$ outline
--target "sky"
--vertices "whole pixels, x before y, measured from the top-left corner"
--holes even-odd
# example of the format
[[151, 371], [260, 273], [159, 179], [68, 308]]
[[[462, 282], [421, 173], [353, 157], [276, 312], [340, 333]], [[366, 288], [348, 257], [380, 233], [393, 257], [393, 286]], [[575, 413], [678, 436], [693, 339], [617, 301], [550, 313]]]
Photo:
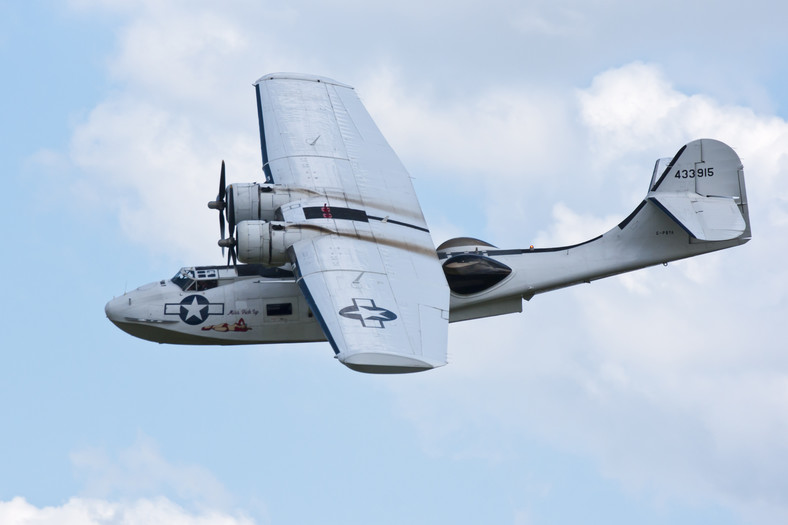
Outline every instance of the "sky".
[[[5, 165], [3, 329], [0, 371], [0, 524], [144, 524], [225, 525], [312, 523], [693, 524], [781, 524], [788, 520], [788, 349], [783, 330], [788, 314], [785, 234], [788, 220], [788, 34], [783, 30], [788, 8], [775, 2], [687, 1], [360, 1], [40, 0], [0, 3], [0, 133], [0, 157]], [[598, 236], [627, 216], [644, 197], [655, 159], [671, 156], [689, 140], [708, 136], [730, 144], [744, 161], [753, 237], [745, 246], [535, 297], [517, 314], [451, 325], [448, 366], [424, 373], [389, 377], [355, 373], [337, 363], [328, 344], [224, 347], [167, 346], [138, 340], [118, 330], [104, 317], [104, 303], [127, 290], [174, 275], [182, 265], [222, 264], [215, 213], [204, 206], [217, 192], [220, 162], [226, 160], [228, 183], [262, 180], [253, 81], [277, 70], [317, 74], [352, 85], [411, 174], [436, 245], [453, 236], [474, 236], [504, 248], [562, 245]]]

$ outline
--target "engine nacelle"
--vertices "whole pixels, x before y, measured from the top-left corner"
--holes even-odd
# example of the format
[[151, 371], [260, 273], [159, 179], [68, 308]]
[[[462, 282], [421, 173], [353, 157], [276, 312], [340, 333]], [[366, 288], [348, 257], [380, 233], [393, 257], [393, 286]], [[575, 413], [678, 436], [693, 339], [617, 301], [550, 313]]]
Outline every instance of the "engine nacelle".
[[479, 239], [468, 237], [459, 237], [457, 238], [453, 238], [442, 243], [437, 249], [439, 256], [449, 256], [453, 254], [456, 254], [472, 252], [476, 253], [481, 252], [485, 252], [492, 248], [496, 250], [495, 246]]
[[445, 259], [442, 264], [443, 270], [450, 288], [455, 294], [464, 295], [472, 295], [486, 291], [505, 279], [512, 273], [512, 269], [499, 261], [487, 256], [488, 252], [496, 247], [484, 241], [468, 237], [460, 237], [451, 239], [441, 244], [437, 250], [439, 257]]
[[237, 256], [241, 262], [262, 264], [268, 266], [278, 267], [290, 262], [287, 253], [289, 247], [301, 240], [327, 233], [320, 228], [308, 227], [299, 223], [272, 222], [248, 220], [238, 223], [236, 232]]
[[277, 211], [281, 206], [304, 197], [298, 189], [282, 185], [251, 183], [236, 183], [227, 187], [228, 203], [228, 220], [231, 225], [237, 225], [244, 221], [272, 221], [277, 219]]

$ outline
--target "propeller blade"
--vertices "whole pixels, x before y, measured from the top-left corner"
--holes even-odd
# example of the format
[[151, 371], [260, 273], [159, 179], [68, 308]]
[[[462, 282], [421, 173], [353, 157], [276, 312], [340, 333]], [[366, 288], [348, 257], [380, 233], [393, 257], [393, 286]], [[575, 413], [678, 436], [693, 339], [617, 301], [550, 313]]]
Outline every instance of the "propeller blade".
[[233, 238], [233, 242], [229, 245], [227, 259], [227, 266], [231, 265], [230, 264], [231, 259], [234, 267], [238, 264], [237, 263], [236, 251], [235, 242]]
[[[220, 212], [219, 220], [220, 224], [220, 231], [221, 235], [220, 240], [224, 240], [225, 238], [225, 222], [224, 215]], [[222, 247], [222, 256], [224, 256], [224, 247]]]
[[[232, 229], [230, 233], [230, 237], [232, 241], [229, 251], [228, 256], [228, 262], [231, 256], [235, 267], [237, 264], [237, 256], [236, 251], [237, 241], [235, 237], [235, 224], [231, 224]], [[229, 261], [228, 264], [229, 266]]]
[[213, 209], [219, 211], [220, 240], [219, 244], [222, 248], [222, 256], [224, 256], [224, 250], [225, 246], [223, 242], [225, 239], [225, 209], [228, 207], [225, 199], [226, 195], [226, 176], [225, 161], [222, 160], [220, 173], [219, 190], [215, 201], [210, 201], [208, 204], [209, 209]]
[[222, 159], [220, 175], [219, 191], [217, 200], [224, 201], [226, 191], [225, 176], [225, 161]]
[[[222, 160], [220, 172], [219, 191], [215, 200], [208, 203], [209, 208], [219, 211], [220, 239], [218, 243], [222, 250], [222, 257], [226, 248], [228, 249], [227, 258], [227, 264], [229, 267], [231, 259], [234, 266], [237, 266], [236, 241], [234, 237], [235, 231], [235, 227], [234, 214], [232, 208], [232, 193], [228, 197], [227, 193], [225, 160]], [[229, 237], [225, 237], [226, 227], [229, 229]], [[228, 200], [230, 205], [228, 207]]]

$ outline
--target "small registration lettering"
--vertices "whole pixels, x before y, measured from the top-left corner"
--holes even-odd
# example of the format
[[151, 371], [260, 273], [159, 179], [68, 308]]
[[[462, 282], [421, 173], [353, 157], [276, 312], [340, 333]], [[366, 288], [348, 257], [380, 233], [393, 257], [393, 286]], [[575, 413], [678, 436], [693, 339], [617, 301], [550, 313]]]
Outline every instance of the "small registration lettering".
[[675, 174], [674, 178], [684, 179], [693, 178], [712, 177], [714, 174], [714, 167], [707, 167], [709, 168], [687, 169], [678, 169]]
[[656, 235], [659, 236], [670, 235], [674, 235], [674, 230], [659, 230], [661, 231], [656, 231]]

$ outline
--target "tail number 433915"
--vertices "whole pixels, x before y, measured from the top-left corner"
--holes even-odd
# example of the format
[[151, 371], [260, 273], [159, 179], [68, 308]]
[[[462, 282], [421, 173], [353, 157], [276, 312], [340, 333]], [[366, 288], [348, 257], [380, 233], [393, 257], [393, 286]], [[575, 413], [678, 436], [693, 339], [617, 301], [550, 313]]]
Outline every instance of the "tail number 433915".
[[681, 170], [680, 168], [673, 177], [683, 179], [691, 178], [712, 177], [714, 174], [714, 167], [707, 167], [709, 168], [687, 169]]

